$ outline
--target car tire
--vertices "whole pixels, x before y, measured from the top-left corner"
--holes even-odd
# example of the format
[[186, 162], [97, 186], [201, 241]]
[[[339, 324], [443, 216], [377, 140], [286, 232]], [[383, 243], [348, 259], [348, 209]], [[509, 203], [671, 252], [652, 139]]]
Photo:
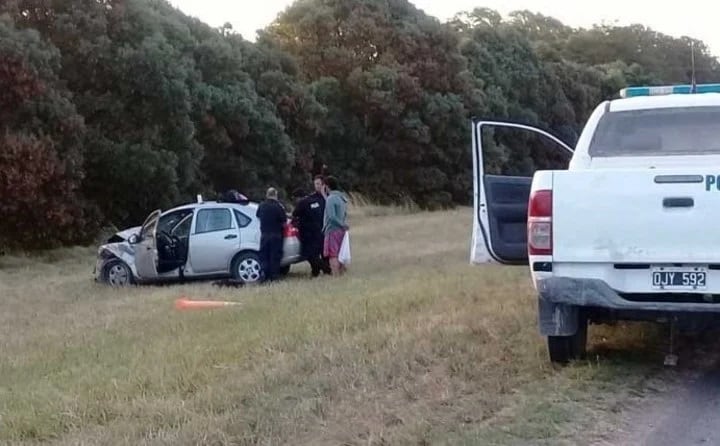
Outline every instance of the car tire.
[[578, 324], [576, 334], [569, 336], [547, 336], [548, 351], [551, 362], [561, 364], [567, 364], [569, 361], [584, 358], [586, 354], [587, 342], [588, 320], [581, 310], [578, 316]]
[[106, 264], [103, 270], [103, 282], [108, 285], [114, 287], [124, 287], [132, 285], [135, 283], [135, 279], [129, 266], [124, 262], [118, 259], [112, 260]]
[[263, 273], [259, 255], [253, 252], [243, 252], [236, 256], [232, 263], [231, 269], [231, 274], [234, 280], [241, 281], [244, 283], [256, 283], [262, 281]]
[[282, 276], [286, 276], [289, 274], [291, 267], [290, 265], [287, 265], [280, 268], [279, 273]]

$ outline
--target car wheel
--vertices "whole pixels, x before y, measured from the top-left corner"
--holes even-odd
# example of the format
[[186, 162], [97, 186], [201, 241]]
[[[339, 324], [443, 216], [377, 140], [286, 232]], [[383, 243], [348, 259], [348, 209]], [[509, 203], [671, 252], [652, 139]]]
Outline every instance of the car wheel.
[[132, 272], [128, 265], [124, 262], [120, 260], [112, 260], [104, 267], [104, 282], [113, 287], [125, 287], [133, 284], [134, 280]]
[[262, 278], [262, 268], [259, 257], [257, 254], [250, 252], [242, 253], [235, 258], [232, 265], [232, 275], [235, 280], [239, 280], [245, 283], [252, 283], [259, 282]]
[[587, 342], [588, 319], [581, 311], [578, 317], [578, 324], [577, 331], [574, 335], [568, 336], [548, 336], [547, 338], [549, 355], [551, 362], [565, 364], [572, 360], [585, 358]]
[[280, 268], [279, 273], [282, 276], [286, 276], [289, 274], [291, 267], [290, 265], [287, 265]]

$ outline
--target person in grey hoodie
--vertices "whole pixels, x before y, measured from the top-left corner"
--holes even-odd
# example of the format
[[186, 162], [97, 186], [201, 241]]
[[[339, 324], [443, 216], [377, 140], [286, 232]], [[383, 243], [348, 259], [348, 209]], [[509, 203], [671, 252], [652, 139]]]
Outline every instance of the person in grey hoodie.
[[329, 193], [326, 199], [323, 230], [324, 236], [324, 256], [329, 259], [331, 269], [333, 275], [338, 275], [344, 272], [344, 268], [338, 260], [338, 257], [344, 236], [346, 232], [349, 228], [347, 224], [347, 207], [348, 199], [339, 189], [338, 180], [332, 176], [328, 176], [325, 181]]

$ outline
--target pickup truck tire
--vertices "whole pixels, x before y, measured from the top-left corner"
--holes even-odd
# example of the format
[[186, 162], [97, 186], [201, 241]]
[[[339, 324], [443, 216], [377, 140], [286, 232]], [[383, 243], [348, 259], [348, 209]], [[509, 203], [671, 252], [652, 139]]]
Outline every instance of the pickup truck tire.
[[551, 362], [565, 364], [572, 360], [584, 358], [586, 353], [588, 321], [586, 316], [580, 311], [578, 317], [578, 325], [576, 333], [571, 336], [547, 336], [548, 350]]

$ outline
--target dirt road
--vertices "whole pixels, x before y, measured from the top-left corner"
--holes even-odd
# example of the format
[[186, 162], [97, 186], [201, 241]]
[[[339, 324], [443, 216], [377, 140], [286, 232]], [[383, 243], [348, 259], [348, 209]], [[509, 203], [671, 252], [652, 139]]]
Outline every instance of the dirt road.
[[706, 336], [688, 345], [680, 355], [680, 363], [676, 369], [668, 369], [662, 376], [669, 382], [668, 388], [657, 395], [640, 400], [634, 408], [627, 414], [625, 428], [608, 444], [621, 445], [671, 446], [698, 445], [720, 445], [720, 342]]
[[652, 446], [663, 446], [696, 445], [701, 444], [716, 445], [720, 444], [720, 372], [717, 368], [696, 378], [684, 388], [677, 389], [660, 405], [652, 409], [659, 416], [649, 423], [647, 433], [641, 444]]

